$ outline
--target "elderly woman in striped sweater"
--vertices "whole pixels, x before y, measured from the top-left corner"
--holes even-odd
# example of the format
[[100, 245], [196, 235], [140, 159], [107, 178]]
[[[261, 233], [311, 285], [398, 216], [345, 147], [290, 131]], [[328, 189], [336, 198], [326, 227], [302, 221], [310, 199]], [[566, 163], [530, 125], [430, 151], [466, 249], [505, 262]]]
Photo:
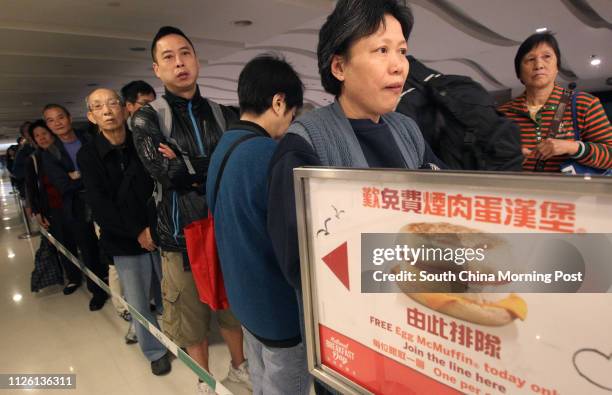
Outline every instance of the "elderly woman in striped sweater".
[[[521, 132], [521, 140], [525, 159], [523, 165], [524, 171], [560, 172], [562, 163], [571, 158], [582, 165], [602, 169], [612, 168], [612, 127], [598, 98], [584, 92], [571, 92], [558, 85], [556, 81], [561, 62], [561, 56], [558, 44], [554, 36], [549, 33], [539, 33], [531, 36], [524, 41], [519, 48], [515, 58], [515, 74], [526, 87], [524, 94], [501, 106], [499, 110], [519, 125]], [[559, 123], [552, 121], [558, 111], [563, 113]], [[577, 127], [579, 139], [574, 136]]]

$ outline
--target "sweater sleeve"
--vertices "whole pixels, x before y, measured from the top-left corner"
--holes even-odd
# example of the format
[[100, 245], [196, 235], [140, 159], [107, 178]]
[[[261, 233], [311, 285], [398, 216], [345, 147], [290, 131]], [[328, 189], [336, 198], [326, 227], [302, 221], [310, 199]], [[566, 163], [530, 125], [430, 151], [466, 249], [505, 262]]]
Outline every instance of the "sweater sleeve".
[[[583, 120], [578, 120], [581, 132], [581, 139], [585, 146], [585, 153], [579, 158], [578, 162], [584, 165], [602, 169], [607, 169], [612, 168], [612, 127], [598, 98], [589, 95], [591, 101], [587, 108]], [[582, 103], [579, 96], [577, 105], [580, 107]]]
[[274, 251], [282, 272], [286, 279], [296, 289], [301, 289], [299, 247], [297, 229], [297, 223], [293, 173], [293, 169], [302, 166], [317, 166], [321, 164], [318, 157], [308, 142], [298, 135], [287, 134], [280, 142], [271, 160], [268, 177], [269, 190], [268, 197], [268, 232], [271, 238]]

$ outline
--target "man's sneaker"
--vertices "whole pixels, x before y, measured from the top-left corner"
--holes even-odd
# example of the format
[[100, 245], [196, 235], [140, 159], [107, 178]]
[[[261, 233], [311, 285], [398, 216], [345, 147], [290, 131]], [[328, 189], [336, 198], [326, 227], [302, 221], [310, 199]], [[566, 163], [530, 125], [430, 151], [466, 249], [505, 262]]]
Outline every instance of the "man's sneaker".
[[197, 395], [209, 395], [216, 394], [216, 393], [209, 385], [204, 382], [198, 381], [197, 388]]
[[248, 389], [252, 390], [252, 385], [249, 374], [248, 369], [248, 361], [246, 360], [235, 369], [230, 361], [230, 365], [229, 370], [227, 378], [231, 381], [237, 383], [242, 383], [246, 385]]
[[151, 362], [151, 370], [154, 375], [158, 376], [168, 374], [171, 370], [171, 365], [168, 351], [167, 353], [157, 360]]
[[125, 340], [126, 344], [134, 344], [138, 342], [138, 340], [135, 331], [135, 327], [134, 325], [131, 321], [130, 323], [127, 334], [125, 336]]

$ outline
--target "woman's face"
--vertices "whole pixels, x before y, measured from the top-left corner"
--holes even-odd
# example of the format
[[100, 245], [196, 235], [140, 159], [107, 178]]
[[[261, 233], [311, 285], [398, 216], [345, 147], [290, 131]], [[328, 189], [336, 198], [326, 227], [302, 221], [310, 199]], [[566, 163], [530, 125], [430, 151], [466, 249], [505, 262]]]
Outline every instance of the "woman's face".
[[385, 15], [385, 21], [374, 34], [357, 40], [348, 51], [348, 56], [336, 56], [332, 62], [332, 72], [342, 83], [342, 89], [339, 97], [340, 103], [347, 117], [352, 118], [364, 119], [369, 118], [378, 123], [379, 115], [394, 111], [399, 101], [405, 81], [408, 75], [409, 65], [406, 57], [407, 51], [407, 43], [402, 31], [400, 23], [393, 16]]
[[53, 144], [53, 139], [51, 133], [46, 129], [42, 127], [36, 127], [33, 132], [33, 136], [36, 144], [42, 149], [46, 149]]
[[553, 86], [558, 73], [557, 60], [557, 56], [551, 46], [546, 43], [541, 43], [525, 55], [521, 62], [521, 80], [527, 89], [540, 89]]

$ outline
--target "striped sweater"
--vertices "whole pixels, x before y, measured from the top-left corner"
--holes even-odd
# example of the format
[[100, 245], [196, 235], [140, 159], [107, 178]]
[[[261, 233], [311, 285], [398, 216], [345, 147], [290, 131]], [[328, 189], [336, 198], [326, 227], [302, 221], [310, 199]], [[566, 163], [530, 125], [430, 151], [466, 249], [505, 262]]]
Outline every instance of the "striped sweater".
[[[584, 92], [578, 92], [576, 97], [577, 121], [581, 138], [585, 145], [585, 150], [580, 156], [576, 158], [579, 163], [588, 166], [604, 169], [612, 168], [612, 127], [598, 98]], [[536, 115], [536, 122], [531, 118], [528, 111], [525, 94], [499, 107], [499, 111], [519, 125], [521, 133], [521, 141], [522, 147], [532, 150], [538, 143], [538, 133], [542, 140], [546, 138], [564, 89], [556, 84], [553, 91], [545, 104]], [[562, 129], [555, 138], [562, 139], [574, 140], [574, 127], [572, 117], [571, 106], [568, 105], [564, 113]], [[551, 158], [545, 162], [544, 172], [559, 172], [561, 163], [570, 158], [566, 155]], [[524, 171], [534, 171], [536, 164], [535, 150], [526, 159], [523, 165]]]

